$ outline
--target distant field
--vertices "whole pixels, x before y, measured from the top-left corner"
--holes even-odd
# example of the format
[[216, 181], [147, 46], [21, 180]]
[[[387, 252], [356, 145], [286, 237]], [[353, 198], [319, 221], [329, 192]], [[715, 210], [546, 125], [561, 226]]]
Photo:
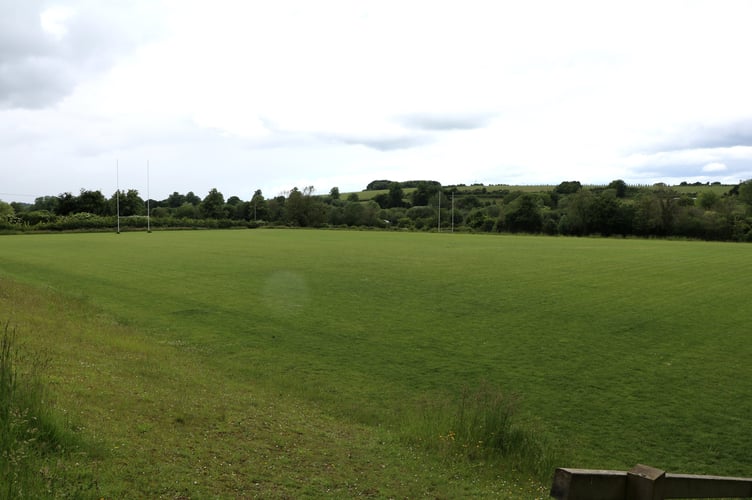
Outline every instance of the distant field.
[[727, 193], [735, 186], [731, 185], [712, 184], [710, 185], [705, 185], [697, 186], [693, 185], [677, 186], [671, 186], [671, 188], [681, 193], [700, 193], [704, 192], [709, 191], [713, 192], [719, 195], [723, 195]]
[[[519, 191], [531, 193], [552, 191], [557, 185], [517, 185], [495, 184], [496, 185], [474, 186], [462, 186], [458, 188], [459, 192], [470, 191], [481, 188], [485, 188], [488, 193], [492, 193], [503, 190], [512, 191]], [[712, 185], [677, 185], [668, 187], [680, 193], [699, 193], [707, 191], [712, 191], [719, 195], [727, 193], [733, 186], [732, 185], [710, 184]], [[357, 193], [361, 201], [369, 200], [380, 194], [389, 192], [387, 190], [371, 190]], [[404, 188], [403, 193], [407, 196], [415, 190], [414, 188]], [[586, 189], [597, 187], [605, 187], [605, 185], [598, 186], [588, 185], [582, 187]], [[342, 196], [346, 197], [347, 193]]]
[[245, 230], [8, 236], [0, 238], [0, 275], [73, 299], [156, 342], [191, 356], [241, 386], [245, 383], [314, 407], [348, 425], [399, 431], [401, 423], [425, 398], [453, 398], [465, 388], [488, 383], [521, 396], [521, 414], [562, 449], [568, 466], [625, 469], [642, 462], [676, 472], [752, 475], [752, 437], [744, 430], [752, 408], [752, 344], [749, 339], [752, 262], [748, 246], [724, 243], [380, 232], [280, 230]]

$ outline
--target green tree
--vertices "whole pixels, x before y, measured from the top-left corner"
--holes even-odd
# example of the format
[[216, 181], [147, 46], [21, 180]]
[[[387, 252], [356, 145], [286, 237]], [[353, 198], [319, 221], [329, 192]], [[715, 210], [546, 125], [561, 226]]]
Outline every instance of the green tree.
[[332, 200], [336, 200], [340, 199], [340, 192], [338, 187], [332, 187], [330, 191], [330, 196]]
[[307, 186], [302, 192], [296, 187], [289, 193], [285, 204], [286, 218], [286, 222], [290, 224], [302, 227], [314, 227], [323, 224], [326, 219], [326, 208], [323, 202], [320, 198], [313, 196], [314, 190], [314, 186]]
[[441, 188], [440, 188], [428, 199], [428, 205], [437, 209], [442, 209], [450, 206], [450, 201]]
[[86, 212], [98, 215], [106, 215], [109, 209], [108, 202], [100, 190], [92, 191], [81, 189], [80, 194], [77, 200], [77, 212]]
[[705, 210], [712, 210], [715, 205], [719, 202], [720, 198], [718, 194], [713, 191], [702, 191], [698, 196], [696, 202], [697, 205]]
[[378, 190], [387, 189], [392, 182], [393, 181], [385, 180], [374, 180], [367, 185], [366, 190]]
[[174, 213], [177, 218], [186, 219], [197, 219], [201, 217], [200, 211], [198, 207], [189, 202], [184, 202], [180, 207], [176, 208]]
[[165, 200], [165, 204], [170, 208], [177, 208], [186, 203], [186, 196], [179, 193], [175, 191]]
[[268, 220], [272, 222], [279, 223], [284, 223], [286, 219], [286, 198], [282, 194], [271, 199], [267, 201], [268, 211]]
[[6, 221], [7, 218], [15, 215], [15, 211], [12, 206], [12, 205], [6, 202], [0, 200], [0, 220]]
[[227, 214], [225, 210], [225, 203], [224, 196], [216, 188], [212, 188], [207, 195], [202, 201], [199, 207], [201, 214], [204, 218], [220, 219], [227, 218]]
[[475, 230], [489, 232], [494, 228], [494, 219], [488, 215], [485, 209], [479, 208], [470, 211], [464, 223], [469, 227]]
[[191, 191], [189, 191], [185, 196], [185, 202], [191, 203], [192, 205], [196, 206], [200, 205], [201, 201], [202, 201], [201, 198], [196, 195]]
[[635, 234], [642, 236], [655, 235], [659, 233], [661, 225], [656, 197], [650, 192], [644, 191], [634, 200], [634, 212], [633, 227]]
[[517, 199], [514, 207], [504, 215], [503, 221], [503, 225], [509, 232], [516, 232], [539, 233], [542, 228], [543, 221], [537, 197], [531, 194], [525, 193]]
[[41, 197], [36, 197], [34, 204], [30, 207], [30, 211], [39, 211], [44, 210], [53, 213], [58, 213], [59, 198], [55, 196], [45, 196]]
[[229, 219], [238, 220], [249, 220], [250, 216], [250, 212], [248, 208], [248, 203], [244, 202], [237, 196], [233, 195], [226, 200], [224, 207], [224, 212]]
[[435, 210], [431, 207], [424, 205], [414, 206], [408, 209], [406, 213], [406, 216], [413, 220], [430, 218], [431, 217], [435, 217]]
[[620, 204], [616, 194], [613, 190], [608, 190], [592, 197], [586, 213], [586, 223], [585, 228], [588, 234], [597, 233], [606, 236], [616, 233], [624, 233], [624, 225], [621, 216]]
[[589, 190], [581, 190], [571, 194], [561, 197], [559, 204], [562, 214], [562, 216], [559, 221], [558, 230], [561, 234], [568, 235], [575, 235], [579, 236], [587, 234], [588, 230], [588, 219], [590, 211], [590, 206], [593, 193]]
[[13, 208], [16, 215], [20, 215], [25, 212], [29, 211], [31, 208], [31, 204], [21, 202], [17, 202], [15, 201], [10, 203], [10, 204]]
[[151, 210], [151, 216], [157, 218], [162, 218], [169, 217], [171, 214], [171, 209], [163, 206], [164, 207], [156, 207]]
[[379, 218], [379, 214], [381, 210], [378, 204], [372, 200], [370, 200], [364, 203], [364, 210], [362, 216], [362, 225], [373, 227], [381, 227], [384, 225], [383, 221]]
[[385, 209], [389, 207], [389, 197], [387, 193], [380, 193], [375, 196], [374, 196], [372, 200], [378, 204], [381, 208]]
[[609, 189], [614, 189], [616, 192], [616, 198], [622, 198], [626, 197], [627, 191], [627, 185], [625, 181], [619, 179], [611, 182], [608, 186]]
[[250, 201], [252, 218], [254, 220], [267, 220], [268, 214], [268, 209], [267, 202], [264, 197], [262, 191], [259, 189], [254, 192], [254, 193]]
[[348, 202], [343, 209], [343, 222], [349, 226], [358, 226], [363, 223], [365, 208], [360, 202]]
[[69, 192], [64, 192], [58, 196], [57, 210], [57, 214], [62, 215], [67, 215], [78, 212], [78, 202], [77, 198]]
[[380, 193], [373, 197], [373, 201], [379, 204], [380, 208], [397, 208], [404, 207], [405, 203], [403, 200], [404, 194], [402, 191], [402, 187], [396, 182], [392, 182], [389, 186], [389, 191], [386, 193]]
[[455, 200], [455, 205], [457, 209], [462, 210], [472, 210], [470, 209], [481, 207], [482, 203], [478, 197], [472, 194], [465, 196], [457, 196]]
[[404, 200], [403, 202], [404, 195], [403, 191], [399, 183], [394, 182], [390, 184], [388, 193], [388, 197], [387, 208], [395, 208], [404, 206]]
[[679, 193], [659, 185], [656, 189], [644, 193], [635, 200], [635, 212], [633, 226], [636, 233], [642, 235], [647, 235], [666, 236], [672, 234], [679, 207]]
[[145, 202], [140, 196], [138, 190], [132, 189], [128, 189], [126, 192], [120, 191], [113, 194], [109, 201], [111, 213], [116, 214], [118, 205], [119, 205], [119, 212], [120, 216], [126, 216], [145, 215], [146, 211]]
[[303, 195], [297, 187], [294, 187], [289, 193], [285, 202], [285, 218], [287, 223], [299, 226], [307, 226], [307, 221], [305, 211], [305, 206], [303, 198]]
[[234, 205], [226, 204], [227, 207], [231, 208], [230, 214], [230, 218], [236, 220], [251, 220], [253, 216], [252, 211], [252, 207], [250, 202], [241, 202]]
[[583, 185], [578, 181], [566, 181], [559, 184], [554, 190], [557, 194], [564, 195], [572, 194], [577, 192], [581, 190]]
[[748, 209], [752, 209], [752, 180], [748, 180], [740, 184], [739, 189], [739, 200], [745, 203]]
[[427, 206], [434, 195], [441, 190], [441, 186], [438, 182], [420, 181], [416, 183], [416, 188], [412, 195], [412, 206]]
[[328, 224], [332, 226], [338, 226], [344, 224], [344, 206], [346, 206], [347, 202], [342, 202], [342, 204], [335, 205], [331, 205], [328, 211], [327, 220]]

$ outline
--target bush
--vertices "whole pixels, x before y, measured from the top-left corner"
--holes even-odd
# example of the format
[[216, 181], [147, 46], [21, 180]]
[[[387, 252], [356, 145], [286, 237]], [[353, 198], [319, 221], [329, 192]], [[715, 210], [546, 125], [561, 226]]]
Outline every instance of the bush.
[[86, 230], [112, 228], [116, 226], [116, 221], [114, 217], [104, 217], [85, 212], [81, 212], [70, 215], [59, 217], [56, 220], [46, 224], [42, 223], [39, 225], [45, 229], [62, 230], [79, 230], [84, 229]]
[[475, 209], [466, 217], [465, 224], [470, 228], [477, 231], [489, 232], [494, 229], [495, 220], [491, 217], [489, 217], [485, 209]]
[[435, 217], [435, 210], [433, 207], [425, 206], [415, 206], [406, 211], [406, 216], [413, 220], [421, 219], [425, 219]]
[[412, 227], [412, 220], [408, 217], [400, 217], [397, 222], [397, 226], [401, 228], [408, 228]]
[[38, 210], [27, 212], [22, 214], [21, 217], [26, 223], [30, 225], [34, 225], [42, 223], [48, 223], [53, 222], [58, 218], [53, 214], [46, 210]]

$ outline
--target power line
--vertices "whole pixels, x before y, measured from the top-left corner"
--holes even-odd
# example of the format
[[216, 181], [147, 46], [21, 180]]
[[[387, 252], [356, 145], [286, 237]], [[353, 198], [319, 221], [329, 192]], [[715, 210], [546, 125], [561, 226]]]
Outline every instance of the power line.
[[11, 196], [22, 197], [35, 198], [38, 196], [29, 194], [7, 193], [1, 193], [0, 191], [0, 196]]

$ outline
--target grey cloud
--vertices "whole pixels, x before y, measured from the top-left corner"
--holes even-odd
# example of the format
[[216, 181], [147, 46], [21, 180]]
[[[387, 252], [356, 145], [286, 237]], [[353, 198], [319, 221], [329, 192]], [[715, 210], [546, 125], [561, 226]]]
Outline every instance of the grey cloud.
[[350, 145], [359, 145], [379, 151], [387, 151], [413, 148], [434, 142], [434, 137], [424, 133], [409, 132], [401, 134], [388, 134], [371, 136], [331, 132], [326, 133], [307, 131], [291, 131], [279, 126], [271, 117], [261, 115], [260, 119], [266, 129], [272, 132], [271, 136], [258, 141], [252, 141], [256, 146], [267, 147], [276, 147], [302, 144], [321, 141], [331, 143], [336, 143]]
[[743, 121], [739, 121], [717, 126], [703, 126], [699, 125], [686, 128], [679, 133], [657, 143], [650, 148], [649, 152], [666, 152], [703, 149], [729, 148], [740, 146], [752, 147], [752, 119]]
[[440, 131], [445, 130], [471, 130], [485, 127], [494, 116], [492, 113], [414, 113], [396, 118], [398, 122], [407, 127], [422, 130]]
[[16, 59], [19, 55], [39, 53], [49, 50], [49, 41], [44, 38], [39, 19], [39, 13], [42, 9], [42, 3], [30, 0], [25, 2], [5, 3], [0, 3], [0, 62], [4, 65]]
[[59, 38], [44, 31], [40, 23], [40, 14], [52, 4], [45, 1], [26, 0], [17, 2], [0, 2], [0, 108], [42, 108], [54, 104], [71, 92], [79, 82], [93, 74], [109, 67], [121, 56], [145, 41], [156, 36], [162, 13], [144, 3], [134, 2], [123, 5], [85, 1], [65, 3], [76, 11], [66, 24], [67, 32]]
[[75, 86], [75, 79], [68, 68], [60, 61], [48, 58], [28, 58], [9, 65], [0, 66], [0, 107], [39, 108], [55, 102], [66, 95]]
[[652, 160], [648, 158], [644, 164], [629, 169], [636, 178], [649, 178], [666, 179], [670, 178], [687, 180], [694, 178], [705, 178], [712, 179], [727, 178], [734, 179], [747, 177], [750, 169], [749, 160], [738, 158], [719, 158], [715, 160], [726, 165], [726, 169], [722, 171], [707, 171], [703, 168], [710, 162], [706, 159], [692, 159], [679, 157], [673, 158], [668, 157], [656, 158]]
[[752, 120], [745, 122], [741, 122], [727, 125], [723, 127], [707, 128], [702, 127], [695, 131], [690, 140], [690, 147], [694, 149], [707, 148], [724, 148], [740, 146], [752, 146]]
[[368, 137], [340, 135], [334, 135], [318, 136], [323, 139], [331, 141], [339, 142], [350, 145], [361, 145], [371, 149], [382, 151], [388, 151], [412, 148], [428, 144], [434, 141], [433, 137], [423, 134], [406, 134], [395, 136], [380, 136]]

